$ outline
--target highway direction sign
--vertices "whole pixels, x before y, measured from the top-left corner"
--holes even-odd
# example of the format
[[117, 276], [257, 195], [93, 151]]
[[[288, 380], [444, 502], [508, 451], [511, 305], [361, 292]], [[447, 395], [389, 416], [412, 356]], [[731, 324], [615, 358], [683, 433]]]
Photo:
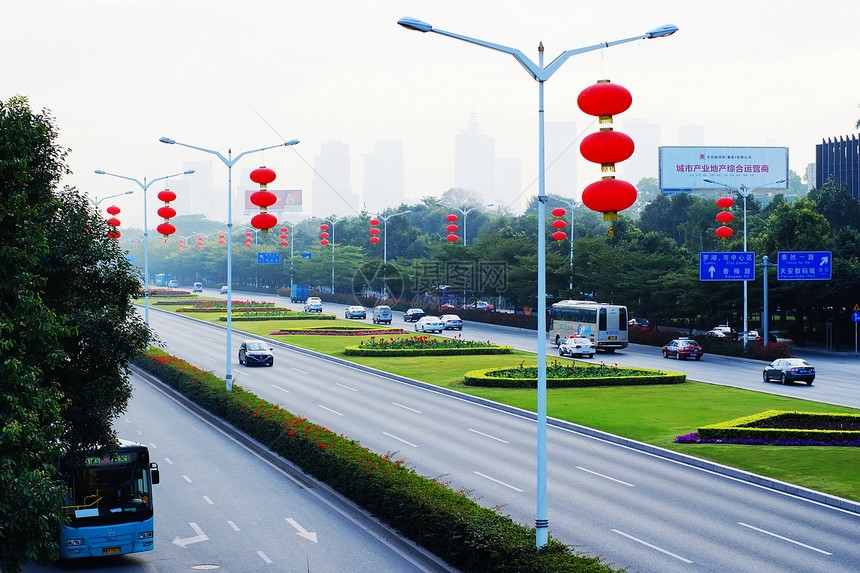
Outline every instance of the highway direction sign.
[[280, 254], [276, 252], [257, 252], [258, 264], [280, 264]]
[[700, 281], [743, 281], [755, 279], [755, 252], [700, 252]]
[[831, 251], [805, 251], [801, 252], [778, 252], [778, 271], [777, 276], [778, 280], [831, 280], [832, 258]]

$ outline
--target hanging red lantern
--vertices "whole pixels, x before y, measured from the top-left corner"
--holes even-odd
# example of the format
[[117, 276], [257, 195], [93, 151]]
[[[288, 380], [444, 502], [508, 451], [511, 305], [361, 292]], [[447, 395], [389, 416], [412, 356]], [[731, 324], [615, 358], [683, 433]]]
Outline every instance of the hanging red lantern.
[[330, 236], [327, 232], [321, 232], [320, 235], [321, 238], [326, 239]]
[[371, 228], [368, 232], [372, 235], [378, 235], [380, 232], [381, 231], [377, 228]]
[[108, 218], [107, 223], [113, 227], [118, 227], [121, 223], [119, 219], [113, 217], [109, 219]]
[[320, 242], [321, 245], [325, 246], [329, 244], [329, 241], [326, 239], [322, 239]]
[[369, 222], [370, 225], [375, 225], [373, 226], [379, 225], [380, 220], [376, 218], [372, 218]]
[[632, 103], [632, 96], [627, 89], [617, 84], [612, 84], [609, 79], [599, 80], [595, 84], [584, 89], [577, 98], [577, 104], [584, 113], [599, 117], [601, 123], [611, 123], [611, 116], [627, 111]]
[[169, 223], [169, 219], [176, 216], [176, 211], [169, 206], [169, 202], [176, 200], [176, 193], [168, 189], [164, 189], [158, 193], [157, 198], [165, 203], [164, 207], [159, 208], [157, 212], [165, 221], [157, 227], [157, 231], [164, 236], [165, 240], [176, 231], [175, 226]]
[[281, 242], [280, 240], [280, 245], [283, 246], [287, 246], [288, 244], [288, 242], [284, 240], [282, 240]]
[[250, 179], [264, 188], [270, 183], [274, 181], [276, 177], [276, 173], [271, 169], [262, 166], [254, 170], [250, 174]]
[[112, 239], [116, 239], [120, 238], [121, 234], [119, 231], [114, 228], [115, 229], [112, 229], [107, 232], [107, 236]]
[[560, 241], [566, 239], [566, 233], [562, 231], [557, 231], [552, 234], [552, 238], [555, 240]]
[[254, 233], [249, 231], [245, 233], [246, 238], [247, 237], [252, 237]]
[[264, 212], [254, 216], [251, 220], [251, 225], [256, 228], [262, 230], [264, 237], [268, 230], [277, 224], [277, 217], [270, 213]]
[[177, 213], [175, 209], [171, 207], [167, 206], [162, 206], [157, 211], [157, 215], [165, 219], [169, 219], [175, 217]]
[[161, 223], [156, 228], [157, 232], [161, 234], [166, 238], [171, 234], [175, 233], [176, 229], [174, 225], [170, 223]]
[[551, 225], [556, 229], [562, 229], [567, 225], [564, 221], [560, 219], [557, 219], [553, 221]]
[[552, 234], [552, 238], [557, 241], [563, 240], [567, 237], [565, 232], [561, 231], [566, 225], [565, 221], [560, 218], [565, 215], [566, 211], [562, 208], [556, 208], [551, 211], [553, 216], [557, 217], [557, 219], [553, 220], [551, 224], [557, 231]]
[[446, 219], [447, 221], [452, 223], [457, 221], [458, 219], [458, 217], [457, 216], [453, 214], [450, 214], [446, 216]]
[[199, 244], [198, 243], [197, 250], [202, 250], [203, 248], [203, 246]]
[[114, 216], [119, 214], [121, 212], [119, 207], [118, 207], [114, 205], [110, 205], [106, 210], [107, 213]]
[[446, 230], [450, 233], [453, 233], [457, 231], [458, 230], [458, 226], [453, 224], [448, 224], [450, 225], [446, 226]]
[[245, 246], [246, 248], [250, 248], [252, 247], [252, 243], [250, 242], [246, 242]]
[[176, 200], [176, 193], [168, 189], [160, 191], [157, 195], [158, 199], [166, 203]]
[[716, 214], [716, 220], [722, 223], [727, 223], [731, 222], [734, 218], [733, 214], [726, 211], [722, 211]]
[[372, 244], [374, 244], [378, 243], [380, 239], [379, 238], [378, 236], [371, 236], [369, 240]]
[[287, 233], [288, 231], [289, 230], [285, 227], [282, 227], [278, 230], [282, 233]]
[[566, 213], [565, 209], [561, 208], [554, 208], [551, 212], [553, 216], [558, 217], [563, 217]]
[[734, 204], [734, 200], [729, 197], [723, 197], [716, 200], [716, 205], [721, 208], [726, 209], [732, 207]]
[[319, 227], [322, 231], [326, 231], [329, 227], [327, 224], [323, 224]]
[[276, 175], [274, 171], [263, 166], [252, 171], [250, 177], [253, 182], [260, 185], [260, 190], [251, 194], [250, 201], [260, 208], [260, 213], [252, 218], [251, 223], [254, 227], [261, 230], [263, 234], [264, 240], [269, 229], [273, 228], [277, 223], [277, 217], [267, 212], [267, 208], [271, 206], [277, 202], [277, 196], [273, 193], [267, 190], [267, 185], [276, 179]]
[[617, 163], [626, 160], [633, 154], [635, 146], [633, 140], [628, 135], [615, 131], [610, 128], [602, 128], [599, 132], [593, 133], [585, 137], [580, 144], [581, 155], [588, 161], [604, 166]]
[[282, 239], [287, 239], [288, 237], [289, 236], [285, 233], [282, 233], [279, 238]]
[[612, 221], [617, 220], [617, 212], [628, 208], [635, 202], [637, 194], [634, 186], [626, 181], [610, 178], [606, 178], [588, 185], [582, 192], [582, 201], [585, 206], [594, 211], [602, 212], [605, 221]]
[[733, 236], [733, 231], [730, 227], [724, 226], [720, 226], [715, 231], [717, 235], [724, 240], [729, 237]]
[[445, 238], [450, 242], [456, 242], [458, 239], [457, 235], [451, 234], [450, 234]]

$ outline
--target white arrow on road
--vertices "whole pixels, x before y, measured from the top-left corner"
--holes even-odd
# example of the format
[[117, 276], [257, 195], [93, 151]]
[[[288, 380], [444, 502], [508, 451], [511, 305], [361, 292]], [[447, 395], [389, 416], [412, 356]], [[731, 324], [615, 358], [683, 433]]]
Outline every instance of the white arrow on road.
[[309, 532], [306, 530], [293, 519], [291, 518], [285, 518], [287, 522], [291, 525], [297, 530], [296, 534], [315, 543], [318, 543], [317, 538], [317, 534], [314, 532]]
[[192, 522], [193, 523], [189, 523], [190, 526], [194, 531], [197, 535], [196, 536], [183, 539], [181, 539], [177, 536], [172, 543], [181, 547], [186, 548], [190, 544], [201, 542], [209, 540], [208, 536], [207, 536], [197, 524]]

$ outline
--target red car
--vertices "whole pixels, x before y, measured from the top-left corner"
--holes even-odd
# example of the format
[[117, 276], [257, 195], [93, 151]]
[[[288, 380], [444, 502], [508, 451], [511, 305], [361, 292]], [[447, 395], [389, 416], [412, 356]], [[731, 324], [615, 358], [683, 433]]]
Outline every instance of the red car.
[[667, 345], [662, 347], [662, 353], [664, 358], [674, 357], [679, 360], [689, 358], [694, 358], [699, 361], [703, 355], [703, 349], [697, 342], [691, 339], [682, 338], [673, 340]]

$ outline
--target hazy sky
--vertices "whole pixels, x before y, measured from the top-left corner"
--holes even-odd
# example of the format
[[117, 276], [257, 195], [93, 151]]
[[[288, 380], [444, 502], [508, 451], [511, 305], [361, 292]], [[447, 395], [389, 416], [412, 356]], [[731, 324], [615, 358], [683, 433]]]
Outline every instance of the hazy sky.
[[[672, 0], [583, 2], [571, 0], [402, 0], [302, 2], [286, 0], [32, 0], [5, 3], [0, 21], [0, 99], [26, 94], [35, 110], [49, 108], [57, 120], [73, 174], [64, 180], [95, 199], [138, 187], [92, 172], [96, 169], [149, 179], [183, 170], [183, 162], [215, 159], [206, 154], [157, 142], [160, 136], [233, 154], [297, 138], [299, 145], [242, 158], [233, 173], [264, 164], [278, 172], [277, 187], [311, 189], [312, 166], [322, 143], [335, 139], [350, 144], [354, 192], [360, 192], [362, 159], [379, 139], [404, 141], [406, 193], [411, 197], [440, 194], [453, 185], [454, 138], [475, 110], [482, 131], [495, 137], [496, 156], [522, 159], [524, 188], [537, 177], [537, 84], [511, 56], [437, 35], [409, 31], [395, 24], [400, 17], [413, 16], [445, 30], [520, 49], [536, 62], [538, 42], [545, 44], [545, 64], [566, 50], [638, 35], [668, 22], [681, 28], [672, 37], [635, 42], [573, 57], [545, 84], [546, 121], [575, 121], [585, 133], [597, 130], [575, 104], [579, 91], [605, 76], [633, 93], [633, 107], [616, 118], [616, 129], [623, 131], [624, 117], [643, 118], [662, 127], [662, 145], [675, 145], [678, 125], [703, 125], [706, 146], [789, 146], [791, 169], [802, 175], [822, 138], [851, 134], [860, 115], [860, 45], [857, 40], [860, 5], [856, 0], [820, 0], [814, 3], [756, 0], [705, 2]], [[139, 192], [116, 200], [128, 217], [143, 208]], [[215, 185], [226, 187], [227, 168], [215, 160]]]

